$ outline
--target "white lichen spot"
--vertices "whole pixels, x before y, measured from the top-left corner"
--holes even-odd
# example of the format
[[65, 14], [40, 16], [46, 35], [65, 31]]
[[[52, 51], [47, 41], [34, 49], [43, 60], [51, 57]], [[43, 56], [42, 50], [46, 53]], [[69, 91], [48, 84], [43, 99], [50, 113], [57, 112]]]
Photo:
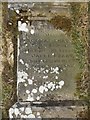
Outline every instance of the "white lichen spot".
[[18, 108], [16, 108], [15, 107], [14, 112], [17, 118], [17, 115], [21, 114], [20, 113]]
[[23, 72], [23, 78], [26, 79], [27, 79], [28, 75], [26, 72]]
[[39, 73], [42, 71], [38, 70], [38, 74]]
[[60, 86], [56, 85], [56, 89], [60, 88], [58, 87]]
[[19, 78], [18, 81], [18, 83], [23, 82], [25, 82], [25, 80], [21, 78]]
[[43, 76], [43, 79], [47, 79], [49, 77], [47, 76]]
[[38, 101], [39, 102], [36, 101], [32, 103], [37, 104], [42, 104], [42, 102]]
[[29, 94], [31, 92], [28, 90], [26, 90], [26, 93]]
[[29, 116], [28, 114], [28, 118], [35, 118], [35, 115], [34, 114], [30, 114]]
[[33, 84], [33, 83], [32, 79], [28, 79], [28, 84], [31, 84], [29, 85]]
[[31, 91], [31, 96], [33, 96], [33, 93]]
[[48, 85], [48, 89], [52, 89], [51, 88], [53, 84], [51, 81]]
[[33, 93], [37, 93], [37, 89], [33, 89], [32, 92]]
[[50, 82], [48, 81], [45, 83], [48, 84]]
[[26, 78], [27, 80], [28, 74], [26, 72], [22, 71], [18, 71], [18, 83], [23, 82], [25, 82]]
[[43, 60], [40, 61], [43, 62]]
[[19, 10], [17, 8], [16, 13], [19, 14]]
[[44, 84], [44, 87], [47, 87], [47, 84]]
[[33, 35], [35, 32], [35, 30], [33, 29], [31, 29], [30, 33]]
[[26, 21], [27, 24], [29, 21]]
[[37, 112], [37, 116], [40, 116], [40, 112]]
[[53, 84], [51, 90], [52, 92], [55, 88], [55, 84]]
[[12, 23], [10, 22], [7, 24], [12, 25]]
[[21, 23], [21, 21], [18, 21], [18, 30], [21, 31], [28, 32], [29, 31], [26, 23]]
[[62, 72], [64, 70], [61, 69], [60, 71]]
[[47, 71], [43, 71], [44, 75], [46, 72]]
[[47, 74], [49, 71], [50, 70], [46, 70]]
[[60, 84], [59, 86], [60, 90], [62, 87]]
[[28, 69], [29, 68], [29, 64], [25, 63], [25, 65]]
[[42, 93], [43, 93], [45, 89], [44, 86], [40, 86], [39, 88], [39, 92]]
[[32, 76], [32, 80], [34, 80], [34, 76]]
[[52, 70], [53, 70], [52, 66], [51, 69]]
[[28, 118], [28, 116], [27, 115], [23, 115], [22, 113], [21, 118]]
[[29, 68], [26, 68], [27, 71]]
[[48, 88], [45, 88], [45, 92], [48, 92]]
[[11, 4], [8, 4], [8, 8], [11, 8]]
[[58, 70], [59, 72], [59, 68], [58, 67], [52, 68], [51, 66], [51, 73], [54, 73], [59, 74]]
[[56, 54], [52, 53], [52, 57], [53, 56]]
[[62, 79], [59, 83], [60, 86], [63, 86], [64, 85], [64, 81]]
[[34, 101], [34, 98], [30, 95], [28, 95], [27, 101]]
[[[23, 43], [26, 43], [26, 41], [24, 40]], [[25, 39], [26, 38], [22, 38], [24, 39]]]
[[38, 71], [38, 69], [34, 67], [32, 68], [36, 71]]
[[31, 108], [26, 108], [25, 111], [26, 114], [31, 114], [32, 112]]
[[18, 71], [18, 78], [20, 78], [27, 79], [28, 75], [26, 72], [22, 71]]
[[40, 96], [37, 96], [36, 100], [40, 100]]
[[24, 86], [27, 87], [27, 84], [25, 82]]
[[69, 65], [66, 64], [65, 66], [67, 67]]
[[39, 118], [41, 118], [41, 116], [36, 117]]
[[20, 111], [23, 112], [24, 112], [24, 107], [19, 108]]
[[58, 76], [55, 76], [55, 79], [58, 79]]
[[45, 69], [43, 68], [39, 69], [42, 71]]
[[29, 44], [25, 44], [26, 48], [28, 45]]
[[14, 113], [14, 109], [12, 108], [10, 108], [9, 111], [9, 117], [12, 118], [13, 118], [13, 115], [12, 114]]
[[26, 51], [26, 55], [27, 54], [30, 52]]
[[21, 59], [18, 61], [22, 64], [24, 64], [24, 61]]
[[60, 69], [57, 67], [54, 69], [58, 71]]

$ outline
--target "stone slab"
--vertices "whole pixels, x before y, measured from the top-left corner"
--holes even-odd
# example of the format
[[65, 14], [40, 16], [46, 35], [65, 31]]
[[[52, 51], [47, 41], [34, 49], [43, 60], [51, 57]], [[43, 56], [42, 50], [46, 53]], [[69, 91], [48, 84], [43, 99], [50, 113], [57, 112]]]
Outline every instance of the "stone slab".
[[[18, 102], [12, 106], [9, 111], [9, 115], [11, 119], [10, 120], [14, 119], [12, 118], [19, 120], [21, 120], [25, 118], [25, 120], [29, 120], [27, 119], [32, 120], [32, 119], [35, 120], [41, 120], [42, 118], [50, 120], [48, 119], [52, 118], [54, 119], [58, 118], [58, 119], [62, 118], [62, 120], [77, 120], [77, 118], [81, 118], [77, 115], [81, 112], [79, 111], [87, 110], [87, 106], [61, 106], [63, 107], [59, 106], [55, 106], [49, 107], [50, 106], [45, 107], [41, 107], [31, 106], [30, 103], [26, 102], [22, 102], [18, 103]], [[85, 118], [84, 116], [83, 119]]]
[[30, 27], [29, 32], [20, 32], [18, 46], [18, 69], [17, 73], [18, 77], [17, 79], [18, 87], [18, 99], [21, 101], [40, 101], [51, 100], [70, 99], [74, 99], [74, 94], [76, 89], [75, 78], [79, 70], [80, 73], [80, 71], [79, 66], [76, 60], [74, 51], [73, 46], [69, 37], [66, 36], [63, 31], [54, 29], [55, 28], [48, 28], [48, 27], [44, 29], [40, 28], [40, 30], [38, 30], [37, 23], [34, 27], [35, 30], [33, 34], [31, 33], [31, 29]]

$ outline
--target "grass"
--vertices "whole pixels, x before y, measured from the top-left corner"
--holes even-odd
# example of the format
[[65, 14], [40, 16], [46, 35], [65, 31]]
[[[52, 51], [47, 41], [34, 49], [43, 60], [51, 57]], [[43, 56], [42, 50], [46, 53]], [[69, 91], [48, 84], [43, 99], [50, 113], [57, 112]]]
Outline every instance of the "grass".
[[[79, 74], [77, 74], [77, 76], [76, 76], [76, 83], [77, 83], [77, 92], [76, 92], [77, 96], [79, 96], [80, 99], [88, 99], [88, 93], [85, 92], [88, 89], [88, 86], [84, 82], [87, 81], [88, 84], [88, 80], [87, 80], [88, 78], [85, 77], [87, 75], [87, 72], [84, 71], [88, 71], [86, 70], [85, 65], [87, 62], [86, 60], [87, 59], [87, 54], [86, 54], [87, 46], [86, 45], [87, 44], [87, 39], [86, 38], [87, 36], [84, 36], [83, 34], [80, 33], [81, 31], [79, 29], [82, 28], [82, 29], [84, 32], [87, 32], [87, 30], [84, 28], [85, 27], [85, 24], [84, 27], [82, 27], [83, 25], [82, 23], [80, 23], [80, 20], [82, 19], [83, 14], [88, 14], [86, 13], [87, 12], [86, 5], [82, 3], [74, 3], [73, 4], [71, 3], [71, 11], [72, 11], [72, 41], [74, 46], [74, 49], [76, 54], [76, 59], [77, 59], [77, 61], [79, 61], [79, 66], [80, 66], [81, 72]], [[81, 24], [82, 26], [79, 25]], [[87, 86], [87, 89], [86, 86]], [[82, 21], [83, 21], [83, 20]], [[87, 34], [86, 34], [87, 35]], [[84, 83], [84, 84], [83, 83]]]

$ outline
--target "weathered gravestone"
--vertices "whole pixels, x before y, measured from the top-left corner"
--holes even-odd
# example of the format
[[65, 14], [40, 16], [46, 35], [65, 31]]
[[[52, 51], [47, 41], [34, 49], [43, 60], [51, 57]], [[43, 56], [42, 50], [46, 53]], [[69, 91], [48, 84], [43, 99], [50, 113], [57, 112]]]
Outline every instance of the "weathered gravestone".
[[[53, 29], [48, 29], [44, 30], [36, 30], [34, 34], [28, 33], [23, 33], [25, 32], [20, 33], [19, 40], [19, 46], [18, 65], [18, 69], [17, 73], [18, 77], [18, 99], [22, 101], [45, 101], [51, 99], [55, 100], [64, 99], [69, 99], [73, 98], [73, 95], [75, 91], [75, 76], [77, 72], [75, 71], [76, 67], [76, 65], [73, 47], [71, 43], [69, 38], [66, 37], [62, 31]], [[66, 97], [68, 96], [69, 98]], [[71, 91], [72, 89], [72, 93]]]
[[[19, 32], [18, 41], [17, 68], [17, 95], [18, 101], [15, 105], [10, 108], [9, 113], [10, 118], [15, 118], [20, 119], [25, 118], [58, 118], [76, 118], [76, 113], [82, 109], [82, 107], [75, 107], [69, 109], [66, 107], [59, 107], [58, 105], [54, 106], [54, 102], [55, 104], [59, 101], [62, 100], [73, 100], [77, 99], [74, 95], [76, 88], [75, 78], [79, 70], [80, 73], [80, 71], [79, 66], [75, 58], [75, 53], [73, 47], [73, 45], [70, 38], [66, 36], [64, 32], [60, 30], [57, 30], [50, 25], [46, 20], [44, 21], [36, 20], [32, 22], [32, 26], [27, 20], [27, 24], [20, 21], [18, 21], [18, 28]], [[47, 104], [44, 105], [47, 105], [52, 104], [51, 108], [48, 106], [44, 106], [43, 102]], [[35, 105], [36, 103], [36, 106], [31, 106], [32, 104]], [[41, 107], [37, 105], [41, 104], [42, 104]]]
[[[17, 116], [21, 118], [24, 117], [26, 118], [35, 117], [35, 115], [41, 117], [38, 112], [37, 110], [35, 113], [35, 109], [34, 107], [32, 108], [35, 114], [32, 114], [32, 111], [30, 107], [30, 102], [38, 103], [51, 101], [66, 100], [74, 99], [75, 85], [76, 87], [75, 80], [75, 76], [78, 71], [77, 63], [76, 62], [74, 53], [73, 46], [70, 40], [61, 30], [57, 30], [53, 28], [49, 28], [37, 30], [37, 26], [34, 26], [35, 29], [29, 28], [25, 23], [21, 23], [21, 25], [27, 26], [23, 29], [25, 30], [20, 31], [18, 41], [18, 46], [17, 65], [17, 94], [19, 103], [14, 106], [15, 108], [15, 112], [13, 108], [10, 109], [13, 117], [14, 115], [15, 119]], [[38, 111], [43, 111], [44, 107], [43, 109], [37, 108], [40, 110]], [[27, 28], [29, 29], [27, 31], [26, 27]], [[26, 33], [25, 31], [26, 28]]]

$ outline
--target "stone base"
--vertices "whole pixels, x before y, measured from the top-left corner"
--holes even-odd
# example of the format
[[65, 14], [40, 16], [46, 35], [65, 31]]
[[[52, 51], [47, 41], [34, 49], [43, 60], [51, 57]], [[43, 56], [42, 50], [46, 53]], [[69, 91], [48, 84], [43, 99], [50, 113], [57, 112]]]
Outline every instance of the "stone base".
[[[25, 120], [30, 119], [28, 120], [32, 120], [33, 117], [34, 119], [35, 120], [39, 120], [37, 119], [41, 120], [43, 118], [49, 118], [47, 119], [52, 118], [64, 118], [61, 120], [72, 120], [70, 119], [75, 120], [77, 120], [78, 116], [79, 118], [78, 114], [79, 112], [84, 110], [87, 109], [87, 106], [85, 109], [85, 105], [84, 107], [82, 106], [53, 106], [47, 107], [49, 106], [44, 107], [40, 107], [32, 106], [31, 107], [30, 102], [22, 102], [18, 103], [18, 102], [14, 104], [9, 110], [9, 116], [10, 120], [14, 119], [13, 118], [17, 120], [23, 120], [21, 119], [25, 118]], [[40, 104], [40, 102], [36, 103], [39, 104]]]

